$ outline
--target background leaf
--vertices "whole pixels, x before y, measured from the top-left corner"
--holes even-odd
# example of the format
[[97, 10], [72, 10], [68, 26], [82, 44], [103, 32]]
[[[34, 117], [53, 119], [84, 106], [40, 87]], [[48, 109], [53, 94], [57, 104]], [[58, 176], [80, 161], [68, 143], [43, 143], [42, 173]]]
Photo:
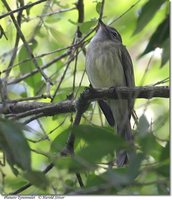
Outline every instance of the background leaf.
[[[165, 46], [164, 42], [167, 40], [168, 42], [169, 34], [169, 16], [167, 16], [162, 23], [158, 26], [156, 30], [151, 37], [149, 42], [146, 48], [142, 54], [139, 56], [142, 56], [150, 52], [151, 51], [155, 50], [155, 48], [160, 47], [158, 48], [163, 48], [164, 44]], [[169, 51], [165, 52], [168, 54]], [[166, 60], [167, 62], [167, 59], [163, 60], [165, 61]], [[168, 47], [169, 49], [169, 44]], [[168, 58], [169, 60], [169, 57]]]
[[48, 188], [49, 182], [47, 178], [46, 178], [45, 174], [39, 171], [29, 171], [25, 173], [24, 176], [30, 183], [38, 187], [39, 188], [43, 189], [41, 190], [46, 190], [47, 186]]
[[15, 165], [19, 167], [24, 170], [30, 170], [31, 168], [31, 158], [30, 149], [25, 137], [23, 135], [22, 130], [22, 126], [18, 124], [8, 120], [0, 119], [0, 146], [3, 151], [4, 151], [8, 161], [14, 172], [16, 175], [16, 171], [14, 168]]
[[160, 7], [166, 0], [160, 0], [156, 1], [156, 4], [154, 0], [149, 0], [142, 8], [137, 21], [137, 25], [135, 30], [133, 34], [136, 34], [143, 30], [143, 29], [150, 21], [156, 13]]

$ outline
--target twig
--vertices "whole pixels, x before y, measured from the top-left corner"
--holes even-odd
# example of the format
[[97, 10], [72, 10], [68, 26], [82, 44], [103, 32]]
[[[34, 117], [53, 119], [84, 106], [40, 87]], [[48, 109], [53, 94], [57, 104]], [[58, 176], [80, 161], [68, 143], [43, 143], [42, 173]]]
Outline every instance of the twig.
[[[78, 23], [82, 23], [84, 20], [84, 5], [83, 0], [78, 0], [76, 4], [76, 7], [78, 11]], [[80, 30], [79, 26], [77, 26], [77, 38], [81, 38], [82, 36], [82, 32]]]
[[[19, 43], [20, 39], [20, 34], [19, 36], [18, 32], [16, 32], [16, 37], [13, 51], [10, 61], [8, 65], [4, 80], [4, 98], [5, 102], [4, 107], [6, 103], [7, 98], [8, 100], [7, 90], [7, 86], [8, 78], [10, 74], [12, 67], [11, 67], [14, 63], [17, 53]], [[22, 13], [23, 10], [19, 11], [17, 18], [17, 22], [19, 27], [21, 27]], [[23, 4], [24, 2], [23, 1], [19, 1], [19, 3], [22, 7], [24, 4]]]
[[26, 5], [21, 7], [14, 10], [9, 11], [9, 12], [4, 14], [0, 16], [0, 20], [1, 19], [15, 13], [20, 11], [23, 10], [28, 9], [36, 5], [44, 2], [48, 0], [40, 0], [32, 3], [30, 3]]
[[[13, 84], [15, 84], [33, 75], [39, 72], [39, 71], [40, 70], [36, 69], [31, 72], [24, 75], [17, 79], [12, 80], [8, 82], [8, 85]], [[70, 51], [68, 51], [63, 54], [59, 56], [58, 56], [54, 59], [49, 62], [41, 67], [41, 70], [45, 69], [52, 65], [54, 63], [69, 55], [70, 53]]]
[[66, 67], [61, 77], [59, 82], [53, 95], [51, 99], [51, 102], [53, 102], [56, 95], [62, 83], [69, 68], [70, 64], [74, 59], [75, 56], [74, 55], [70, 55], [70, 56], [66, 65]]
[[36, 18], [41, 18], [54, 15], [57, 14], [66, 12], [71, 11], [76, 9], [76, 7], [71, 7], [73, 8], [67, 8], [60, 10], [54, 11], [50, 13], [40, 15], [30, 19], [30, 20], [34, 20]]
[[134, 7], [142, 0], [137, 0], [134, 4], [129, 7], [124, 13], [110, 22], [109, 25], [113, 24], [115, 22], [125, 15], [126, 14]]
[[[20, 193], [27, 189], [31, 186], [33, 185], [31, 183], [27, 183], [27, 184], [21, 187], [17, 190], [9, 194], [10, 195], [15, 195]], [[54, 166], [53, 163], [51, 163], [43, 170], [43, 174], [44, 172], [45, 174], [49, 172], [53, 167]]]
[[152, 85], [155, 86], [161, 84], [163, 84], [169, 82], [170, 78], [169, 80], [169, 77], [168, 77], [164, 79], [160, 81], [159, 81]]
[[99, 18], [101, 20], [103, 16], [103, 12], [104, 8], [105, 0], [102, 0], [101, 4], [101, 8]]
[[[6, 70], [7, 70], [6, 72], [5, 79], [6, 81], [8, 77], [12, 68], [11, 67], [14, 63], [14, 62], [17, 52], [20, 38], [20, 34], [19, 36], [18, 32], [16, 32], [16, 38], [13, 51], [11, 58], [11, 59], [8, 66]], [[17, 18], [17, 22], [20, 28], [21, 26], [22, 12], [24, 10], [20, 10], [22, 11], [19, 11]], [[24, 3], [21, 1], [19, 1], [19, 3]]]
[[[69, 49], [71, 47], [69, 46], [70, 47], [59, 48], [55, 50], [45, 53], [43, 53], [34, 57], [37, 59], [38, 58], [43, 58], [44, 57], [58, 52]], [[8, 68], [10, 69], [5, 69], [0, 73], [4, 73], [8, 71], [9, 70], [11, 70], [11, 68], [15, 67], [22, 64], [32, 60], [32, 58], [25, 58], [27, 59], [23, 60], [22, 61], [15, 64], [10, 67]]]
[[[40, 67], [38, 63], [33, 54], [32, 50], [28, 44], [21, 30], [19, 25], [16, 20], [12, 12], [10, 15], [13, 22], [15, 26], [18, 33], [18, 34], [23, 42], [24, 45], [29, 55], [33, 60], [33, 62], [35, 66], [42, 75], [46, 82], [50, 83], [52, 86], [53, 84], [46, 75]], [[11, 10], [6, 0], [2, 0], [3, 3], [8, 11], [10, 12]]]

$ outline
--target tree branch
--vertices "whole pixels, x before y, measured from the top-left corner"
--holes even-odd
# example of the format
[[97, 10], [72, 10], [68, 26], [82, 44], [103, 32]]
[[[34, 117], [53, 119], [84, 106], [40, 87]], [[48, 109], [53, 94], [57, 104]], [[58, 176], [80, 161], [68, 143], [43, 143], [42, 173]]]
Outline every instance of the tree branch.
[[[90, 103], [90, 102], [102, 99], [109, 99], [107, 98], [117, 99], [119, 94], [122, 99], [135, 98], [141, 98], [150, 99], [155, 97], [164, 98], [169, 98], [169, 96], [170, 90], [168, 86], [147, 86], [143, 87], [136, 87], [134, 88], [122, 87], [106, 89], [87, 89], [84, 93], [82, 97], [84, 103]], [[25, 102], [11, 103], [7, 103], [6, 108], [3, 107], [3, 104], [0, 104], [0, 113], [5, 114], [12, 114], [17, 118], [27, 117], [28, 116], [42, 113], [43, 115], [40, 116], [53, 116], [57, 114], [73, 112], [76, 112], [76, 107], [78, 100], [66, 100], [58, 103], [54, 103], [32, 102]]]

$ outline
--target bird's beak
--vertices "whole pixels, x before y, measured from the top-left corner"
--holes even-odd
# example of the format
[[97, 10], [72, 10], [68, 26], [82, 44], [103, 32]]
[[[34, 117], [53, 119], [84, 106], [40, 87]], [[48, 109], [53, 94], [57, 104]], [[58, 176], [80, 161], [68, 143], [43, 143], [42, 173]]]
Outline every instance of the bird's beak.
[[106, 26], [101, 19], [99, 19], [97, 29], [96, 31], [98, 31], [99, 28], [101, 28], [105, 29], [106, 27]]

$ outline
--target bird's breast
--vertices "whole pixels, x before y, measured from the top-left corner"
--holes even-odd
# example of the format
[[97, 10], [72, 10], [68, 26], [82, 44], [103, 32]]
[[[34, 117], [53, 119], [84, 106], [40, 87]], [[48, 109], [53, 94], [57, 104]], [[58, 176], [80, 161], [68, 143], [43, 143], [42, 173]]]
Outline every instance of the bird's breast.
[[95, 42], [91, 43], [90, 44], [87, 50], [86, 65], [86, 69], [88, 77], [93, 87], [98, 88], [107, 88], [115, 86], [126, 86], [125, 79], [122, 63], [121, 65], [119, 50], [119, 45], [116, 45], [112, 42], [100, 42], [94, 43]]

